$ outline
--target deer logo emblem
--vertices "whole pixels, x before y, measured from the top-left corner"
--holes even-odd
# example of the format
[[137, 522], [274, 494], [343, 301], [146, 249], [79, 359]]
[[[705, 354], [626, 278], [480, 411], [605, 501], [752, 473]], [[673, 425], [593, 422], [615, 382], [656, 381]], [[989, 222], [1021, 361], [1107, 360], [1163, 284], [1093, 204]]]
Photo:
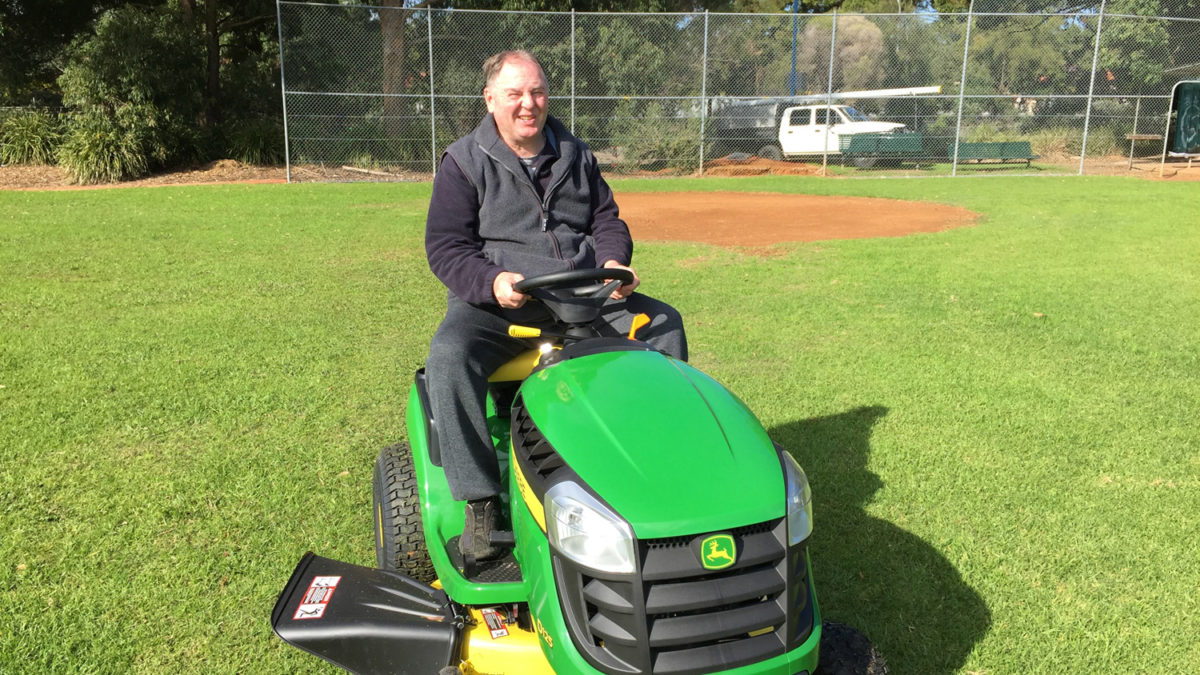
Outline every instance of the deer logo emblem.
[[701, 563], [704, 568], [710, 570], [720, 570], [731, 566], [736, 562], [737, 552], [733, 536], [726, 534], [708, 536], [701, 544]]

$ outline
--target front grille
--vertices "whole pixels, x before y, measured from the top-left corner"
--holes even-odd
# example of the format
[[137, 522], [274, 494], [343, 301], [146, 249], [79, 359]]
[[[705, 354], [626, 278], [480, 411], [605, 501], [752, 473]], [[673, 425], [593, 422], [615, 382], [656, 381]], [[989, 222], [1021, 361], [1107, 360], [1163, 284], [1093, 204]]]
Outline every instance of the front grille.
[[807, 640], [813, 625], [804, 547], [786, 548], [786, 520], [781, 519], [726, 532], [737, 542], [737, 562], [729, 568], [715, 572], [704, 569], [700, 562], [700, 543], [709, 535], [638, 541], [640, 567], [636, 575], [604, 575], [589, 571], [556, 554], [554, 561], [563, 606], [574, 642], [592, 665], [603, 672], [684, 675], [733, 668], [777, 656]]

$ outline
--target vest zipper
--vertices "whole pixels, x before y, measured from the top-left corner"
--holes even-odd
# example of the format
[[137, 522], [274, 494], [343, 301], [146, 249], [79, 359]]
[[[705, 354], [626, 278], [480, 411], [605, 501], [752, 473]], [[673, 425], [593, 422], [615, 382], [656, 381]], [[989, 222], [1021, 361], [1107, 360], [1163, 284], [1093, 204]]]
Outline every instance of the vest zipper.
[[[527, 172], [525, 172], [526, 185], [531, 192], [539, 206], [539, 212], [542, 232], [549, 237], [556, 259], [564, 260], [560, 246], [554, 235], [548, 231], [548, 206], [552, 193], [566, 178], [565, 174], [552, 188], [547, 190], [544, 202], [538, 200], [538, 195]], [[480, 144], [476, 144], [483, 152], [516, 177], [521, 177], [514, 172], [498, 158]], [[574, 270], [574, 264], [568, 260], [569, 267]]]

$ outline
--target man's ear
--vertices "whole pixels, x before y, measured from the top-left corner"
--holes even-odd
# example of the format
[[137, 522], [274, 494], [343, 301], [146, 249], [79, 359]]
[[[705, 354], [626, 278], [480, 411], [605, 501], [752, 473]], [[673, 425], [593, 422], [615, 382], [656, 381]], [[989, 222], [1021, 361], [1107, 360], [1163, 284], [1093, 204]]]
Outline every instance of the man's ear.
[[490, 88], [486, 87], [483, 90], [483, 97], [485, 101], [487, 112], [491, 113], [494, 112], [494, 98]]

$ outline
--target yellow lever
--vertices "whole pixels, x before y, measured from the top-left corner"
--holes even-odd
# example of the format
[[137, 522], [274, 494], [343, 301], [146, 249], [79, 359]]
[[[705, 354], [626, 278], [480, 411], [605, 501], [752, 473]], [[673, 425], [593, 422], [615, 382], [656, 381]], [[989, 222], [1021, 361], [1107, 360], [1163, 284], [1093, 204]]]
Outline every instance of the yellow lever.
[[640, 313], [634, 317], [628, 337], [631, 340], [635, 340], [637, 331], [641, 328], [649, 324], [651, 321], [650, 317], [644, 313]]
[[514, 338], [536, 338], [541, 337], [542, 331], [536, 328], [516, 325], [510, 325], [508, 328], [508, 334]]

